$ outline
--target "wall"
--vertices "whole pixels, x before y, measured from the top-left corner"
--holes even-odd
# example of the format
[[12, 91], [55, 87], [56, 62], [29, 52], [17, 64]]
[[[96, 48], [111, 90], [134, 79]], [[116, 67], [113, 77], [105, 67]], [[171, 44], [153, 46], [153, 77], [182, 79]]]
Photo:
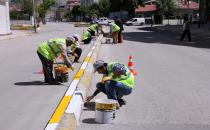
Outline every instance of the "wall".
[[7, 1], [5, 4], [3, 3], [0, 4], [0, 13], [1, 11], [0, 16], [0, 35], [7, 34], [11, 33], [10, 32], [10, 25], [9, 10], [9, 4]]
[[167, 20], [169, 19], [164, 19], [163, 22], [164, 25], [169, 25], [167, 24], [172, 25], [181, 25], [183, 22], [183, 20], [179, 19], [171, 19]]

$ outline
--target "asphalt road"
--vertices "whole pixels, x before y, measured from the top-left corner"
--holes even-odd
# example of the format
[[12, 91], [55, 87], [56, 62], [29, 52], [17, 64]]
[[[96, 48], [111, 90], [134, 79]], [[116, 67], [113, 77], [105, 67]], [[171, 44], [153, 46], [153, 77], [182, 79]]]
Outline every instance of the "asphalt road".
[[[47, 23], [47, 25], [41, 27], [38, 34], [31, 33], [30, 36], [19, 36], [12, 39], [2, 40], [0, 42], [0, 103], [0, 116], [1, 114], [0, 123], [0, 130], [40, 130], [44, 129], [68, 87], [69, 83], [64, 83], [66, 84], [58, 86], [50, 85], [43, 85], [43, 75], [37, 73], [42, 69], [41, 64], [36, 52], [36, 48], [38, 44], [51, 38], [60, 37], [65, 37], [72, 34], [76, 33], [81, 34], [84, 28], [74, 28], [72, 24], [66, 23]], [[83, 50], [83, 54], [81, 58], [81, 62], [83, 60], [92, 45], [82, 45]], [[70, 73], [70, 81], [76, 72], [76, 71]], [[81, 64], [81, 63], [74, 64], [77, 70]]]
[[[84, 108], [77, 130], [94, 130], [92, 129], [103, 130], [117, 129], [124, 130], [210, 130], [210, 72], [210, 52], [208, 47], [204, 49], [190, 46], [194, 43], [179, 42], [178, 37], [167, 34], [171, 32], [153, 32], [152, 29], [146, 28], [141, 28], [137, 27], [125, 27], [124, 36], [124, 43], [115, 45], [111, 44], [103, 44], [100, 50], [99, 58], [108, 62], [116, 61], [127, 64], [129, 55], [133, 55], [134, 67], [138, 74], [135, 78], [135, 87], [131, 95], [124, 97], [127, 102], [127, 105], [122, 107], [117, 111], [117, 115], [114, 124], [98, 124], [94, 121], [95, 117], [94, 107]], [[95, 89], [95, 84], [100, 81], [101, 75], [95, 74], [92, 80], [89, 93], [90, 95]], [[95, 99], [106, 98], [105, 94], [101, 94], [95, 97]]]

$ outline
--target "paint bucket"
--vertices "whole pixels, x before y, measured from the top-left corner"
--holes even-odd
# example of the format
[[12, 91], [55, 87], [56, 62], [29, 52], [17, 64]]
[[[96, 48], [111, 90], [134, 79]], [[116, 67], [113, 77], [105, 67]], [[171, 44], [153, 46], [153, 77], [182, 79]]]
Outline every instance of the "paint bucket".
[[98, 123], [106, 124], [110, 124], [114, 122], [113, 121], [115, 118], [116, 106], [116, 102], [117, 104], [116, 100], [108, 99], [99, 99], [95, 101], [95, 121]]
[[65, 65], [58, 65], [54, 67], [55, 75], [55, 80], [61, 82], [68, 82], [69, 78], [68, 73], [68, 67]]

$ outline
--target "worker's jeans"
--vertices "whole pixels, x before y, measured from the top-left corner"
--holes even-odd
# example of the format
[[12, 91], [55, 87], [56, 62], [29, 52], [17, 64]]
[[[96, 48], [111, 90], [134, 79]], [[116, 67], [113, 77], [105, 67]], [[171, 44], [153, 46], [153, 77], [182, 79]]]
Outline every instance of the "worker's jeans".
[[185, 37], [185, 36], [187, 33], [188, 41], [191, 41], [191, 35], [190, 30], [184, 30], [183, 32], [180, 40], [182, 41]]
[[74, 52], [75, 53], [79, 56], [77, 57], [75, 57], [74, 62], [77, 62], [79, 59], [82, 53], [82, 49], [77, 47]]
[[54, 80], [52, 70], [53, 72], [53, 61], [48, 60], [44, 57], [38, 52], [37, 53], [42, 63], [44, 74], [46, 84], [47, 83], [55, 81]]
[[100, 82], [96, 84], [97, 89], [101, 91], [102, 92], [107, 95], [108, 99], [112, 99], [117, 100], [121, 98], [123, 97], [121, 96], [128, 95], [132, 92], [132, 88], [129, 87], [120, 82], [115, 81], [113, 80], [109, 80], [111, 81], [106, 81], [105, 84]]
[[118, 41], [118, 35], [119, 31], [114, 31], [116, 32], [112, 32], [113, 42], [113, 43], [117, 43]]
[[85, 43], [83, 44], [89, 44], [90, 43], [92, 38], [89, 38], [82, 41], [83, 42]]

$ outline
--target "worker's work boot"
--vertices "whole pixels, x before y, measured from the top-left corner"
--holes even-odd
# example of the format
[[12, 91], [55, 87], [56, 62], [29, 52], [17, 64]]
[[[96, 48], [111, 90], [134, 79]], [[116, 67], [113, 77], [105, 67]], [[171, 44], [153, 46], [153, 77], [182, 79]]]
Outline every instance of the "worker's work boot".
[[121, 107], [123, 106], [121, 105], [126, 105], [126, 101], [125, 100], [120, 98], [119, 100], [118, 98], [118, 102], [120, 106]]
[[120, 105], [117, 101], [116, 106], [116, 110], [119, 110], [121, 106]]

